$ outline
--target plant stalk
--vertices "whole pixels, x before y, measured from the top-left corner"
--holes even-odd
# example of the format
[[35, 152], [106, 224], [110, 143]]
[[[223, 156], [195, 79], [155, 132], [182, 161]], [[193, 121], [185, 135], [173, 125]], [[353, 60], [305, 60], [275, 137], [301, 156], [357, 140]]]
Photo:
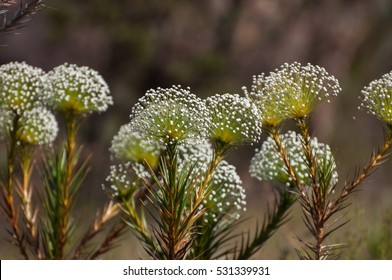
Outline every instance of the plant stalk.
[[325, 230], [325, 224], [326, 220], [324, 219], [325, 213], [325, 197], [320, 189], [319, 184], [316, 173], [316, 161], [310, 141], [308, 120], [305, 118], [300, 118], [296, 120], [298, 128], [299, 128], [303, 143], [303, 149], [305, 156], [311, 181], [312, 183], [311, 190], [313, 194], [312, 197], [312, 201], [305, 201], [310, 207], [310, 214], [313, 220], [316, 232], [315, 236], [316, 242], [314, 251], [316, 260], [321, 260], [326, 256], [323, 252], [323, 242], [325, 238], [324, 234]]
[[66, 159], [66, 177], [64, 182], [62, 186], [62, 190], [61, 205], [62, 212], [60, 216], [60, 229], [58, 238], [59, 244], [59, 249], [55, 258], [58, 259], [64, 259], [64, 252], [65, 246], [68, 241], [69, 214], [71, 209], [70, 192], [70, 185], [74, 174], [75, 162], [75, 153], [76, 137], [79, 126], [77, 122], [77, 116], [74, 112], [69, 112], [66, 116], [66, 127], [67, 139], [65, 144], [66, 152], [67, 152]]
[[6, 213], [11, 225], [12, 231], [12, 238], [15, 239], [17, 245], [22, 256], [27, 260], [29, 259], [24, 242], [23, 241], [23, 237], [20, 232], [18, 215], [15, 209], [13, 192], [14, 190], [14, 171], [16, 156], [16, 149], [18, 141], [19, 119], [19, 115], [14, 115], [12, 127], [9, 131], [8, 145], [7, 154], [7, 182], [6, 191], [3, 191]]
[[[21, 189], [19, 191], [21, 202], [21, 207], [24, 218], [26, 222], [26, 227], [29, 238], [30, 244], [33, 248], [37, 258], [40, 259], [43, 257], [39, 249], [39, 240], [37, 227], [36, 222], [37, 212], [33, 210], [32, 203], [32, 196], [31, 177], [33, 170], [32, 154], [30, 150], [23, 150], [22, 153], [21, 159], [22, 183]], [[26, 149], [28, 147], [23, 147]]]

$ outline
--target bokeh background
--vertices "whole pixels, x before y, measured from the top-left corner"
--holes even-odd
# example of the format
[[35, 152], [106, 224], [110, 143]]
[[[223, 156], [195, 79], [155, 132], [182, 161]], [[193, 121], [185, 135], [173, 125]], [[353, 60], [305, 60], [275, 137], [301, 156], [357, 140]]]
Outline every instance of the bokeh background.
[[[107, 112], [89, 117], [82, 127], [78, 141], [85, 144], [85, 154], [94, 153], [91, 161], [92, 169], [83, 188], [76, 214], [82, 227], [88, 224], [87, 217], [104, 204], [106, 197], [101, 188], [109, 168], [110, 160], [108, 149], [112, 138], [122, 124], [128, 122], [131, 106], [150, 88], [165, 87], [177, 84], [191, 87], [192, 92], [202, 97], [218, 93], [241, 93], [242, 86], [250, 86], [253, 75], [271, 71], [286, 62], [312, 63], [323, 66], [340, 81], [343, 92], [329, 104], [321, 106], [315, 113], [311, 131], [322, 141], [330, 144], [338, 164], [341, 183], [353, 176], [357, 168], [364, 164], [374, 148], [381, 143], [383, 132], [381, 124], [371, 116], [358, 109], [361, 88], [392, 69], [392, 0], [331, 0], [327, 1], [305, 0], [200, 0], [196, 1], [144, 0], [47, 0], [45, 9], [39, 12], [22, 28], [8, 34], [0, 34], [0, 63], [23, 61], [47, 70], [65, 62], [89, 66], [99, 71], [109, 84], [115, 103]], [[352, 221], [330, 239], [335, 242], [349, 242], [349, 246], [343, 253], [342, 258], [392, 258], [392, 185], [391, 162], [386, 162], [361, 188], [351, 201], [352, 205], [346, 217]], [[248, 195], [248, 225], [251, 229], [257, 220], [261, 220], [272, 197], [274, 186], [254, 180], [248, 173], [248, 165], [256, 147], [240, 147], [229, 156], [229, 161], [237, 166]], [[290, 219], [255, 257], [268, 259], [283, 258], [296, 258], [295, 248], [299, 246], [295, 237], [308, 238], [298, 209], [294, 207]], [[118, 248], [105, 256], [113, 259], [146, 257], [129, 232]], [[5, 233], [0, 227], [0, 258], [18, 258], [16, 254], [4, 239]], [[5, 146], [1, 143], [2, 164]]]

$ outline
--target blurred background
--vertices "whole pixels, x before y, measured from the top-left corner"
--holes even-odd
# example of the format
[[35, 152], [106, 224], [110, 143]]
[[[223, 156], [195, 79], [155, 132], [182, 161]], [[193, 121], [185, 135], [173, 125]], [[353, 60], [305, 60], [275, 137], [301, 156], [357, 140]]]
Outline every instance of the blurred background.
[[[110, 157], [108, 150], [112, 138], [121, 125], [128, 122], [131, 106], [150, 88], [165, 87], [177, 84], [191, 87], [192, 92], [202, 97], [218, 93], [242, 93], [241, 86], [250, 86], [253, 75], [270, 72], [284, 63], [295, 61], [323, 66], [340, 81], [343, 92], [329, 104], [322, 106], [315, 112], [311, 130], [321, 141], [330, 144], [339, 167], [339, 178], [341, 183], [352, 178], [357, 168], [363, 165], [382, 139], [383, 133], [382, 125], [373, 117], [358, 109], [361, 88], [392, 69], [392, 0], [331, 0], [327, 1], [305, 0], [201, 0], [197, 1], [143, 0], [46, 0], [46, 8], [37, 13], [24, 27], [8, 34], [0, 34], [0, 64], [21, 60], [47, 70], [65, 62], [89, 66], [100, 72], [110, 86], [115, 103], [107, 112], [89, 117], [82, 126], [78, 141], [85, 144], [85, 154], [93, 153], [91, 162], [92, 170], [83, 188], [78, 215], [82, 219], [94, 214], [95, 210], [103, 205], [107, 198], [101, 188], [109, 169]], [[330, 239], [334, 242], [349, 242], [349, 249], [344, 251], [343, 258], [392, 258], [392, 186], [391, 161], [383, 165], [360, 189], [351, 201], [352, 205], [347, 216], [352, 221]], [[261, 220], [272, 197], [274, 187], [266, 183], [261, 183], [248, 176], [248, 165], [256, 147], [240, 147], [230, 155], [228, 160], [236, 166], [247, 190], [249, 227]], [[264, 259], [295, 258], [296, 236], [307, 239], [306, 230], [302, 224], [300, 212], [294, 207], [290, 219], [255, 257]], [[129, 233], [121, 247], [105, 256], [113, 259], [146, 257], [142, 250]], [[4, 239], [4, 229], [0, 228], [0, 258], [18, 258]], [[5, 148], [1, 145], [2, 156]]]

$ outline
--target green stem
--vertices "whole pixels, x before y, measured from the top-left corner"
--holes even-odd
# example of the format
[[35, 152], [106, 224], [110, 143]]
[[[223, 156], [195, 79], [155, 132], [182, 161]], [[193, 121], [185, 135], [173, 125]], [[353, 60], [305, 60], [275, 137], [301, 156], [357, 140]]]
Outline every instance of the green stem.
[[74, 114], [70, 114], [69, 116], [68, 114], [66, 121], [67, 141], [66, 146], [67, 156], [66, 179], [64, 186], [64, 192], [65, 202], [69, 203], [68, 202], [69, 190], [70, 183], [72, 179], [74, 172], [74, 160], [76, 136], [78, 128], [76, 117]]
[[371, 175], [375, 168], [385, 160], [392, 146], [392, 128], [388, 127], [384, 138], [384, 142], [378, 153], [373, 153], [368, 163], [351, 183], [345, 185], [339, 197], [335, 200], [331, 202], [328, 206], [324, 219], [328, 219], [335, 214], [340, 207], [346, 200], [351, 193], [370, 175]]
[[310, 209], [310, 214], [312, 217], [315, 228], [315, 233], [314, 237], [316, 240], [315, 249], [314, 251], [316, 260], [319, 260], [325, 257], [325, 253], [323, 251], [323, 246], [322, 244], [325, 238], [324, 234], [325, 232], [325, 197], [326, 193], [321, 191], [318, 180], [316, 174], [317, 163], [313, 153], [310, 141], [309, 130], [309, 124], [307, 118], [300, 118], [296, 120], [302, 138], [303, 144], [303, 149], [307, 163], [310, 177], [311, 177], [312, 183], [311, 189], [313, 193], [313, 197]]
[[205, 189], [212, 178], [215, 170], [219, 164], [223, 159], [226, 155], [230, 147], [230, 146], [224, 143], [220, 142], [215, 142], [215, 146], [213, 156], [213, 158], [208, 167], [206, 175], [204, 179], [202, 187]]
[[293, 167], [290, 162], [289, 157], [288, 159], [286, 148], [284, 147], [279, 134], [279, 128], [275, 127], [268, 127], [266, 130], [268, 134], [274, 141], [277, 147], [278, 152], [284, 163], [290, 178], [292, 179], [294, 185], [298, 190], [300, 196], [305, 196], [305, 193], [303, 188], [301, 185], [297, 175]]
[[75, 148], [77, 131], [79, 126], [77, 122], [77, 117], [72, 111], [66, 115], [66, 124], [67, 140], [65, 144], [66, 152], [66, 177], [64, 182], [62, 186], [62, 190], [61, 205], [62, 212], [60, 216], [60, 229], [58, 238], [59, 244], [57, 255], [54, 257], [57, 259], [64, 259], [64, 249], [67, 242], [69, 238], [68, 234], [69, 221], [69, 217], [71, 209], [70, 186], [74, 174], [75, 162]]
[[177, 186], [177, 151], [175, 143], [174, 145], [169, 145], [168, 150], [169, 163], [168, 186], [168, 191], [167, 189], [168, 194], [167, 199], [168, 197], [168, 202], [170, 214], [169, 219], [165, 222], [167, 222], [168, 230], [167, 234], [168, 236], [168, 241], [167, 256], [169, 260], [175, 260], [177, 255], [178, 235], [177, 228], [178, 222], [177, 220], [181, 217], [177, 217], [177, 207], [175, 197], [178, 191]]
[[19, 118], [18, 116], [15, 116], [13, 120], [13, 124], [9, 134], [9, 139], [8, 156], [8, 160], [7, 165], [8, 163], [7, 176], [7, 185], [8, 195], [11, 199], [12, 198], [13, 194], [14, 183], [13, 179], [14, 175], [14, 168], [16, 155], [17, 135], [18, 128]]
[[124, 223], [128, 224], [137, 234], [139, 239], [145, 244], [146, 244], [149, 249], [149, 253], [153, 258], [158, 259], [164, 259], [164, 256], [162, 252], [159, 248], [159, 246], [150, 236], [147, 231], [145, 224], [144, 216], [140, 217], [136, 210], [135, 203], [134, 201], [122, 201], [121, 204], [127, 215], [127, 219], [130, 220]]
[[18, 226], [19, 221], [18, 216], [15, 209], [13, 193], [14, 189], [14, 171], [16, 156], [16, 149], [18, 140], [19, 120], [19, 115], [14, 115], [12, 127], [9, 131], [9, 135], [7, 163], [7, 191], [6, 196], [4, 200], [6, 204], [6, 214], [10, 221], [12, 230], [12, 236], [16, 241], [20, 252], [25, 259], [29, 259], [23, 240], [23, 237], [20, 233], [19, 224]]

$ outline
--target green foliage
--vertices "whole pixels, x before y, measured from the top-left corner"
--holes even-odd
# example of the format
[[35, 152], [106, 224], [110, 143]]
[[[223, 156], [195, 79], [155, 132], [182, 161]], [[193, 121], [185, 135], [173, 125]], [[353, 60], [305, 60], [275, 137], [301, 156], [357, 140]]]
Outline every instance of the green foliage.
[[44, 233], [43, 240], [44, 251], [49, 259], [64, 258], [70, 257], [68, 253], [62, 251], [65, 247], [71, 245], [69, 239], [74, 233], [76, 226], [75, 221], [70, 220], [70, 215], [74, 205], [79, 190], [87, 173], [88, 169], [86, 161], [77, 167], [77, 172], [74, 174], [66, 194], [64, 187], [63, 187], [67, 180], [67, 164], [77, 166], [80, 150], [73, 159], [71, 163], [67, 163], [67, 152], [64, 146], [57, 155], [54, 150], [47, 151], [43, 163], [41, 170], [43, 171], [44, 195], [43, 199], [45, 208], [46, 217], [41, 221], [42, 227], [41, 231]]
[[[3, 199], [1, 205], [7, 217], [8, 224], [6, 229], [11, 238], [11, 242], [18, 246], [21, 255], [26, 259], [54, 259], [79, 258], [82, 254], [95, 258], [111, 249], [113, 241], [123, 233], [122, 227], [115, 227], [93, 252], [85, 253], [88, 243], [102, 231], [102, 227], [118, 213], [117, 208], [109, 204], [100, 215], [97, 214], [92, 226], [79, 238], [76, 233], [77, 222], [72, 215], [73, 206], [79, 195], [79, 190], [88, 171], [88, 160], [81, 160], [81, 151], [76, 142], [77, 131], [86, 114], [95, 111], [105, 111], [112, 101], [107, 85], [98, 73], [86, 67], [68, 66], [59, 67], [49, 76], [40, 69], [24, 63], [12, 62], [0, 67], [0, 91], [2, 98], [0, 105], [0, 131], [5, 139], [7, 147], [7, 179], [5, 183], [1, 182]], [[33, 189], [31, 180], [36, 164], [33, 154], [45, 145], [52, 144], [58, 134], [58, 124], [50, 109], [59, 109], [65, 118], [66, 135], [59, 147], [44, 148], [45, 156], [39, 164], [39, 170], [42, 176], [42, 191]], [[39, 206], [34, 206], [35, 198], [44, 206], [38, 218]], [[16, 171], [19, 166], [21, 171], [20, 181]], [[70, 106], [68, 102], [79, 104], [77, 108]], [[65, 106], [57, 106], [59, 102]], [[38, 198], [38, 192], [43, 194]]]
[[[165, 259], [210, 259], [225, 256], [235, 256], [237, 252], [236, 237], [243, 238], [240, 255], [246, 259], [254, 254], [281, 224], [291, 204], [286, 196], [282, 194], [282, 201], [274, 206], [273, 214], [268, 215], [254, 242], [245, 241], [246, 236], [235, 233], [236, 228], [244, 221], [239, 219], [241, 210], [245, 210], [245, 194], [240, 180], [233, 167], [223, 160], [230, 149], [245, 143], [253, 143], [257, 141], [261, 132], [261, 121], [256, 107], [246, 98], [230, 94], [216, 95], [204, 101], [191, 94], [189, 89], [185, 90], [179, 87], [174, 87], [167, 89], [149, 90], [132, 109], [131, 120], [129, 124], [122, 126], [119, 132], [114, 138], [111, 150], [116, 157], [128, 160], [124, 165], [113, 166], [106, 187], [112, 198], [119, 202], [125, 214], [125, 219], [152, 258]], [[141, 163], [140, 157], [127, 155], [145, 155], [139, 152], [141, 141], [145, 141], [148, 153], [159, 155], [158, 167], [150, 166], [149, 156], [144, 159], [144, 171], [134, 167]], [[138, 186], [139, 177], [144, 180], [144, 186]], [[145, 212], [152, 221], [149, 226]]]

